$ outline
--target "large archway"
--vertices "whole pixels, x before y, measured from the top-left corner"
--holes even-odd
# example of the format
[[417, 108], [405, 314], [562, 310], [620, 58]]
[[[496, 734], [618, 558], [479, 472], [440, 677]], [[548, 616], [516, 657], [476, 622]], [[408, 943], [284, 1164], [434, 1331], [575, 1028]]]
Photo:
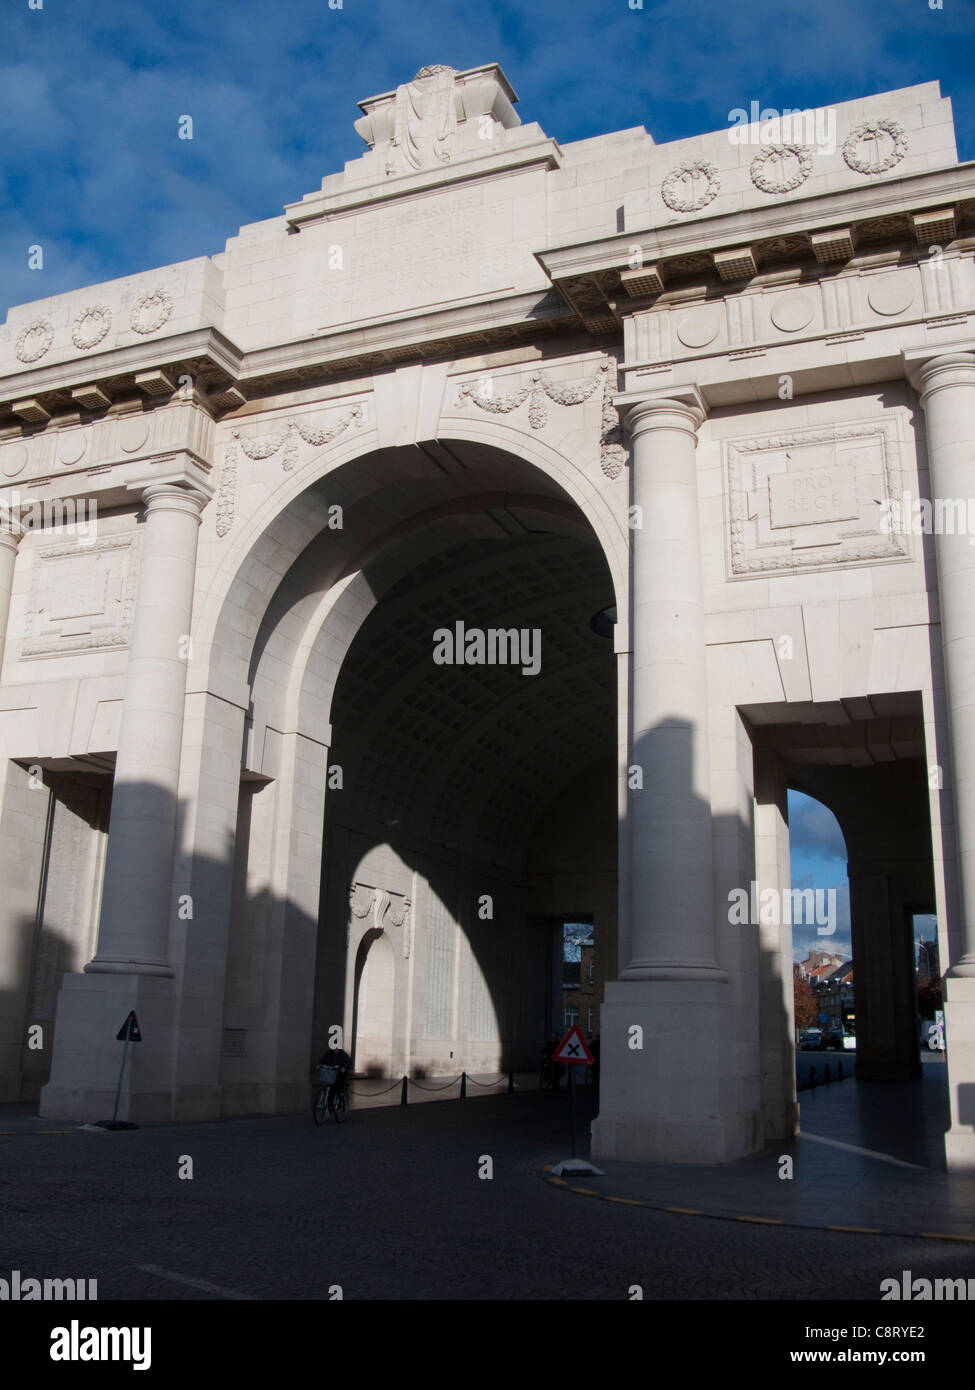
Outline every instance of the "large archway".
[[[552, 1012], [551, 922], [558, 914], [586, 912], [608, 946], [615, 941], [619, 708], [614, 643], [592, 627], [593, 616], [626, 599], [587, 518], [550, 473], [493, 446], [456, 442], [375, 452], [317, 480], [287, 509], [299, 522], [290, 564], [264, 601], [248, 663], [249, 706], [244, 735], [249, 776], [236, 825], [235, 880], [241, 886], [232, 915], [224, 996], [224, 1030], [249, 1037], [245, 1056], [223, 1058], [222, 1078], [229, 1105], [242, 1104], [255, 1086], [278, 1093], [339, 1026], [370, 1069], [441, 1072], [527, 1065], [536, 1055]], [[255, 589], [250, 575], [232, 590], [224, 610], [238, 615]], [[254, 962], [267, 965], [258, 989]]]

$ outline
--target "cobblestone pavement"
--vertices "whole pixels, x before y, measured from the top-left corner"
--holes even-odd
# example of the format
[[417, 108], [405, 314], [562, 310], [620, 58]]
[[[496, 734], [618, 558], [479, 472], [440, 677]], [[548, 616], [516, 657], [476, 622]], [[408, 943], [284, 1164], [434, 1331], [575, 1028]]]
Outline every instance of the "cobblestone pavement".
[[[880, 1281], [907, 1268], [931, 1278], [975, 1276], [975, 1247], [950, 1243], [743, 1224], [588, 1200], [547, 1184], [540, 1170], [568, 1152], [568, 1097], [526, 1093], [414, 1106], [359, 1110], [342, 1126], [314, 1127], [309, 1114], [124, 1131], [17, 1132], [0, 1137], [0, 1276], [97, 1278], [99, 1299], [327, 1299], [338, 1284], [345, 1299], [626, 1299], [636, 1283], [646, 1299], [878, 1299]], [[185, 1157], [193, 1159], [192, 1180], [177, 1176]], [[587, 1097], [582, 1096], [582, 1133], [587, 1132]], [[480, 1178], [490, 1158], [494, 1177]]]

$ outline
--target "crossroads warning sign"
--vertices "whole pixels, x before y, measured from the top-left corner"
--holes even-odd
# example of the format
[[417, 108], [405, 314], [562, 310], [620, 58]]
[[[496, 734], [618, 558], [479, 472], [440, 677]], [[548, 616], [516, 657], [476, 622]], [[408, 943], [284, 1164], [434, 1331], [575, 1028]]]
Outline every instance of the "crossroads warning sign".
[[134, 1011], [130, 1012], [117, 1035], [117, 1040], [137, 1042], [141, 1041], [141, 1034], [136, 1015]]
[[594, 1058], [578, 1025], [573, 1024], [566, 1033], [553, 1054], [553, 1061], [563, 1064], [593, 1065]]

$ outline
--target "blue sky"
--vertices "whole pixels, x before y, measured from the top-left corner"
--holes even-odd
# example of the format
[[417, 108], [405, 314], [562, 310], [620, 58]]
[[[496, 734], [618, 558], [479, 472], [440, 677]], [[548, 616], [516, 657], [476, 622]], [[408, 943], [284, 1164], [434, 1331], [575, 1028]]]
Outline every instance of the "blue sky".
[[[807, 958], [810, 950], [840, 953], [847, 959], [852, 956], [846, 846], [834, 814], [821, 803], [801, 793], [790, 791], [788, 798], [792, 883], [793, 888], [836, 889], [836, 930], [834, 934], [819, 936], [815, 925], [793, 927], [794, 958], [798, 960]], [[936, 919], [932, 916], [919, 916], [914, 919], [915, 938], [937, 939]]]
[[[643, 10], [629, 7], [638, 0], [491, 0], [491, 4], [438, 0], [343, 0], [339, 10], [322, 0], [152, 0], [32, 0], [3, 0], [0, 16], [0, 308], [220, 250], [241, 224], [273, 216], [365, 149], [352, 127], [358, 99], [395, 87], [423, 65], [442, 61], [459, 69], [498, 60], [521, 98], [519, 113], [562, 142], [643, 124], [659, 142], [725, 127], [729, 111], [755, 101], [776, 109], [821, 105], [934, 79], [953, 100], [961, 160], [975, 159], [975, 85], [971, 80], [975, 0], [945, 0], [939, 11], [926, 0], [735, 0], [642, 0]], [[26, 267], [30, 245], [44, 247], [44, 270]], [[193, 116], [194, 140], [177, 139], [179, 117]]]

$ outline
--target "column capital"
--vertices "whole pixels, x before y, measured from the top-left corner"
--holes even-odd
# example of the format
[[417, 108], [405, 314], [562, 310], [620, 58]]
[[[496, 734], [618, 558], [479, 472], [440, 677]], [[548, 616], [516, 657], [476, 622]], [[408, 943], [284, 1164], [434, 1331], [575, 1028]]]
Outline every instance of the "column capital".
[[0, 517], [0, 547], [16, 552], [25, 532], [20, 520], [12, 514]]
[[199, 523], [202, 511], [210, 499], [206, 494], [195, 489], [181, 487], [174, 484], [161, 483], [146, 485], [140, 492], [148, 516], [161, 511], [175, 511], [193, 516]]
[[678, 429], [694, 435], [708, 413], [706, 402], [695, 385], [674, 387], [653, 392], [628, 392], [615, 396], [613, 404], [619, 410], [633, 439], [650, 430], [663, 429]]
[[911, 384], [919, 393], [922, 406], [926, 406], [929, 399], [935, 392], [949, 386], [966, 385], [975, 386], [975, 351], [960, 349], [929, 355], [917, 350], [904, 352], [903, 357], [906, 374]]

